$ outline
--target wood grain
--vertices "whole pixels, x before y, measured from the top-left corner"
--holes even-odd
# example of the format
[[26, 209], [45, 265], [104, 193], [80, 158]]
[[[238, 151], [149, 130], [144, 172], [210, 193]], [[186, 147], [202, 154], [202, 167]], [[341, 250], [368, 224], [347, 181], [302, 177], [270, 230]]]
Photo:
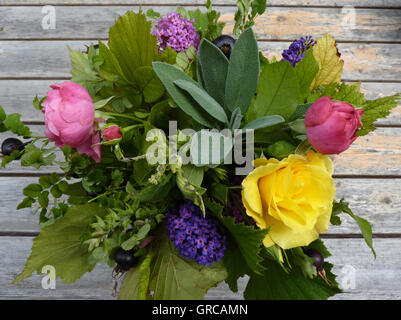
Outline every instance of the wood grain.
[[[84, 50], [85, 46], [96, 42], [95, 40], [91, 41], [0, 41], [0, 79], [46, 79], [50, 78], [58, 79], [70, 78], [70, 69], [69, 54], [66, 46], [69, 46], [75, 50]], [[352, 81], [387, 82], [400, 82], [401, 76], [401, 44], [359, 44], [343, 43], [338, 45], [342, 58], [345, 62], [343, 75], [343, 79]], [[259, 46], [263, 53], [270, 58], [274, 56], [281, 60], [281, 52], [289, 46], [290, 42], [260, 42]]]
[[[361, 239], [324, 239], [325, 244], [334, 255], [328, 260], [336, 265], [334, 271], [338, 276], [337, 280], [341, 284], [346, 285], [346, 275], [344, 266], [348, 265], [355, 269], [355, 289], [347, 289], [345, 293], [336, 296], [331, 299], [401, 299], [401, 257], [397, 248], [401, 245], [401, 239], [379, 239], [374, 243], [378, 258], [374, 260], [370, 251]], [[0, 255], [4, 258], [0, 259], [0, 287], [0, 299], [53, 299], [112, 299], [111, 294], [112, 282], [111, 269], [104, 265], [99, 265], [90, 273], [85, 274], [79, 281], [73, 284], [62, 284], [59, 279], [55, 290], [43, 290], [41, 284], [43, 275], [35, 275], [14, 285], [10, 283], [22, 269], [29, 254], [33, 239], [29, 237], [0, 237]], [[239, 280], [239, 294], [232, 293], [224, 283], [208, 292], [205, 299], [241, 299], [247, 281], [246, 277]]]
[[[393, 42], [398, 41], [401, 34], [401, 10], [391, 9], [355, 9], [355, 24], [351, 25], [344, 22], [348, 14], [339, 8], [283, 8], [271, 7], [264, 15], [258, 18], [257, 23], [253, 29], [260, 40], [292, 40], [311, 33], [315, 37], [328, 33], [335, 37], [339, 41], [366, 41]], [[45, 15], [42, 12], [42, 7], [29, 7], [20, 6], [16, 7], [0, 7], [0, 39], [19, 39], [23, 40], [32, 39], [103, 39], [108, 37], [108, 29], [113, 25], [116, 18], [129, 10], [139, 11], [139, 6], [102, 6], [96, 7], [62, 6], [56, 7], [56, 28], [52, 30], [43, 30], [42, 25], [42, 20]], [[231, 7], [215, 7], [218, 11], [222, 13], [221, 20], [227, 23], [224, 33], [232, 33], [235, 9]], [[162, 6], [157, 9], [162, 15], [174, 10], [174, 8]], [[144, 11], [152, 7], [143, 6]]]
[[[65, 80], [58, 79], [53, 80], [0, 80], [0, 103], [7, 113], [21, 113], [23, 121], [30, 123], [31, 122], [43, 122], [43, 113], [33, 108], [32, 103], [33, 99], [37, 94], [40, 98], [45, 96], [50, 88], [49, 86], [54, 83], [62, 82]], [[361, 89], [368, 99], [373, 99], [394, 94], [401, 91], [401, 83], [383, 83], [377, 82], [375, 83], [361, 83]], [[394, 109], [389, 117], [377, 121], [377, 125], [397, 125], [401, 124], [401, 104], [398, 108]]]
[[[43, 5], [47, 4], [58, 5], [136, 5], [145, 3], [148, 5], [193, 5], [204, 6], [206, 0], [114, 0], [37, 0], [0, 0], [0, 5]], [[398, 0], [338, 0], [334, 1], [330, 0], [268, 0], [268, 7], [277, 6], [312, 6], [335, 7], [349, 6], [360, 7], [373, 7], [390, 8], [401, 7]], [[213, 0], [213, 5], [222, 5], [235, 6], [237, 0]]]
[[[372, 223], [374, 233], [379, 234], [399, 234], [401, 229], [401, 191], [399, 187], [401, 179], [336, 179], [337, 199], [345, 198], [349, 203], [355, 214], [365, 218]], [[38, 220], [38, 216], [34, 214], [37, 204], [32, 208], [20, 210], [15, 209], [17, 205], [24, 197], [21, 192], [25, 186], [31, 183], [37, 183], [38, 178], [34, 177], [0, 177], [0, 231], [12, 233], [13, 232], [21, 233], [39, 232]], [[344, 234], [360, 234], [357, 224], [345, 214], [341, 215], [343, 222], [342, 226], [331, 226], [327, 233], [339, 235]]]

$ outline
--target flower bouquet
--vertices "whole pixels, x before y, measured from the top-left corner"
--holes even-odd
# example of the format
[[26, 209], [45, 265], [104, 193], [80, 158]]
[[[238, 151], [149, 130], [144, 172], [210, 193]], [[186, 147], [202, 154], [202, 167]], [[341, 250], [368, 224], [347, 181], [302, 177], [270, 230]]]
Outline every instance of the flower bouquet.
[[0, 109], [1, 129], [22, 136], [27, 142], [14, 138], [7, 139], [2, 143], [3, 167], [12, 161], [20, 161], [22, 166], [59, 166], [57, 172], [39, 177], [38, 183], [29, 185], [22, 191], [25, 197], [17, 209], [32, 208], [37, 213], [42, 231], [35, 239], [27, 265], [14, 281], [21, 281], [50, 264], [64, 283], [74, 282], [99, 263], [107, 263], [113, 271], [114, 280], [121, 280], [119, 299], [202, 299], [208, 290], [225, 281], [233, 292], [238, 291], [237, 280], [245, 275], [249, 278], [244, 294], [244, 299], [325, 299], [340, 292], [330, 263], [325, 260], [330, 254], [320, 237], [331, 225], [341, 225], [340, 212], [350, 215], [359, 226], [368, 246], [373, 249], [370, 223], [354, 214], [345, 200], [336, 201], [332, 161], [328, 155], [344, 152], [357, 138], [374, 130], [373, 121], [389, 114], [390, 109], [397, 105], [399, 95], [372, 100], [366, 100], [357, 83], [341, 83], [343, 64], [334, 39], [327, 34], [315, 41], [311, 36], [294, 41], [279, 59], [268, 60], [259, 49], [252, 27], [257, 17], [265, 12], [266, 1], [239, 1], [232, 35], [222, 35], [225, 24], [219, 21], [220, 15], [207, 0], [206, 10], [189, 11], [182, 8], [163, 17], [152, 9], [146, 12], [129, 12], [118, 18], [110, 30], [108, 44], [100, 42], [80, 51], [70, 50], [72, 80], [52, 85], [45, 98], [34, 98], [34, 107], [43, 112], [46, 129], [44, 137], [33, 136], [17, 114], [6, 114]]

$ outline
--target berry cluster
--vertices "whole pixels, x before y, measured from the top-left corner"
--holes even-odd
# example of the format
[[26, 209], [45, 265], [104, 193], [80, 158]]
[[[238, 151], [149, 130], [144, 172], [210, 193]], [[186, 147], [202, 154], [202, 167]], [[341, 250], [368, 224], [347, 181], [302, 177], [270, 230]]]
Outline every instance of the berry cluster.
[[166, 222], [168, 235], [180, 254], [184, 257], [195, 260], [199, 265], [210, 266], [219, 261], [223, 258], [226, 247], [225, 242], [225, 237], [221, 236], [217, 231], [218, 221], [212, 218], [203, 218], [200, 208], [192, 203], [187, 202], [179, 206], [178, 210], [174, 209], [166, 214]]
[[307, 37], [302, 37], [298, 40], [296, 40], [290, 45], [289, 49], [284, 50], [282, 54], [283, 58], [282, 60], [286, 60], [290, 62], [293, 67], [299, 62], [303, 59], [309, 49], [313, 47], [317, 42], [310, 36], [305, 36]]
[[182, 17], [180, 13], [173, 12], [162, 18], [158, 20], [157, 28], [151, 33], [157, 36], [159, 45], [159, 52], [162, 52], [167, 46], [170, 47], [177, 52], [186, 51], [192, 44], [197, 50], [200, 42], [200, 37], [195, 28], [193, 24], [194, 20], [190, 20]]

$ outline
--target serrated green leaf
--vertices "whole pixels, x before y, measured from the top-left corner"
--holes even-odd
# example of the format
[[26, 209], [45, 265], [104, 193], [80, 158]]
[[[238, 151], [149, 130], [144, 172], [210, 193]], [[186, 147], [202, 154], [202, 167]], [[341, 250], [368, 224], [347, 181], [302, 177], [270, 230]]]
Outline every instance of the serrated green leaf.
[[109, 35], [109, 40], [108, 44], [111, 51], [116, 58], [126, 78], [131, 81], [135, 80], [134, 73], [140, 66], [151, 66], [152, 62], [160, 59], [158, 51], [157, 38], [156, 36], [151, 34], [152, 23], [146, 19], [146, 15], [141, 12], [135, 13], [132, 11], [128, 11], [127, 13], [117, 19], [116, 23], [110, 28]]
[[23, 137], [27, 137], [27, 138], [31, 136], [31, 130], [23, 124], [24, 123], [20, 120], [21, 116], [20, 114], [11, 114], [7, 116], [6, 117], [3, 122], [7, 129], [16, 134]]
[[259, 72], [260, 66], [258, 45], [253, 31], [250, 29], [245, 30], [238, 39], [232, 51], [230, 58], [227, 75], [225, 91], [225, 104], [229, 110], [234, 111], [238, 106], [241, 110], [244, 115], [256, 91], [259, 77]]
[[363, 126], [357, 133], [358, 136], [363, 136], [376, 129], [374, 122], [379, 119], [385, 117], [389, 115], [391, 110], [396, 107], [401, 100], [401, 94], [395, 94], [397, 95], [386, 97], [381, 98], [374, 100], [369, 100], [363, 105], [364, 113], [362, 119]]
[[145, 66], [144, 67], [140, 67], [134, 71], [134, 77], [135, 81], [139, 87], [140, 91], [143, 93], [145, 102], [148, 103], [152, 103], [160, 99], [163, 95], [165, 91], [163, 84], [159, 79], [151, 66]]
[[297, 78], [294, 69], [288, 61], [280, 61], [280, 62], [269, 64], [265, 66], [261, 73], [257, 90], [257, 96], [255, 101], [250, 107], [246, 117], [248, 122], [258, 119], [258, 118], [270, 115], [280, 115], [287, 121], [295, 111], [298, 104], [298, 87]]
[[262, 275], [251, 275], [244, 293], [244, 298], [250, 300], [319, 300], [326, 299], [336, 294], [341, 292], [335, 281], [335, 277], [331, 272], [332, 265], [328, 263], [323, 264], [328, 279], [332, 285], [327, 285], [322, 278], [316, 277], [313, 279], [306, 278], [303, 274], [299, 266], [294, 265], [289, 274], [277, 263], [273, 261], [266, 260], [264, 264], [266, 269]]
[[267, 230], [256, 229], [252, 226], [248, 226], [243, 223], [236, 224], [234, 217], [223, 216], [223, 206], [209, 200], [210, 199], [205, 199], [205, 205], [219, 220], [228, 230], [233, 238], [234, 238], [241, 253], [250, 269], [255, 273], [259, 273], [265, 269], [261, 264], [264, 259], [260, 256], [260, 252], [263, 245], [263, 240], [269, 231]]
[[312, 49], [314, 57], [319, 66], [319, 70], [311, 84], [310, 89], [312, 90], [322, 85], [328, 85], [334, 83], [339, 83], [341, 79], [342, 70], [343, 70], [344, 61], [340, 59], [340, 55], [338, 51], [335, 39], [327, 34], [324, 34], [321, 38], [317, 39], [317, 43], [313, 47]]
[[161, 228], [158, 238], [158, 243], [159, 247], [155, 250], [155, 255], [150, 277], [149, 290], [154, 292], [153, 299], [158, 300], [196, 300], [203, 299], [205, 294], [210, 288], [215, 286], [225, 279], [227, 275], [226, 269], [221, 262], [208, 267], [198, 265], [195, 261], [186, 259], [179, 255], [172, 242], [167, 237], [165, 230]]
[[44, 188], [50, 188], [52, 184], [51, 185], [50, 177], [48, 176], [41, 176], [39, 179], [39, 184]]
[[188, 180], [189, 183], [195, 186], [200, 187], [202, 183], [204, 175], [204, 169], [189, 164], [182, 167], [184, 177]]
[[40, 274], [44, 265], [51, 265], [55, 267], [56, 271], [56, 275], [62, 279], [63, 283], [72, 283], [79, 279], [83, 274], [92, 270], [93, 266], [88, 263], [89, 254], [86, 246], [83, 246], [81, 242], [81, 236], [96, 215], [102, 216], [106, 213], [104, 209], [96, 205], [73, 206], [69, 209], [64, 217], [47, 227], [43, 228], [39, 236], [35, 238], [33, 243], [32, 252], [23, 271], [14, 279], [13, 284], [31, 276], [35, 270]]

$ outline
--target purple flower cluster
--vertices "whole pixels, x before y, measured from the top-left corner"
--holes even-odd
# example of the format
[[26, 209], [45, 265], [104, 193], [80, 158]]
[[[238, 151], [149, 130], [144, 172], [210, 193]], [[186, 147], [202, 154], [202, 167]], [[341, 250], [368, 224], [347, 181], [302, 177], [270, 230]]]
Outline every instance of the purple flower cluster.
[[194, 259], [199, 265], [210, 266], [219, 261], [223, 258], [226, 247], [225, 242], [225, 237], [221, 236], [217, 231], [218, 221], [212, 218], [204, 218], [199, 207], [189, 202], [187, 202], [179, 206], [178, 210], [174, 209], [166, 214], [166, 218], [167, 232], [169, 237], [182, 256], [190, 259]]
[[177, 52], [186, 51], [192, 44], [197, 50], [200, 42], [200, 37], [195, 28], [193, 24], [194, 20], [190, 20], [182, 17], [180, 13], [173, 12], [169, 14], [158, 20], [157, 28], [151, 33], [157, 36], [158, 40], [159, 48], [159, 52], [162, 52], [167, 46], [170, 47]]
[[290, 62], [293, 67], [295, 67], [297, 63], [301, 61], [304, 57], [309, 49], [313, 47], [317, 42], [310, 36], [305, 36], [307, 37], [302, 37], [298, 40], [296, 40], [290, 45], [289, 49], [284, 50], [282, 54], [283, 58], [282, 60], [286, 60]]

